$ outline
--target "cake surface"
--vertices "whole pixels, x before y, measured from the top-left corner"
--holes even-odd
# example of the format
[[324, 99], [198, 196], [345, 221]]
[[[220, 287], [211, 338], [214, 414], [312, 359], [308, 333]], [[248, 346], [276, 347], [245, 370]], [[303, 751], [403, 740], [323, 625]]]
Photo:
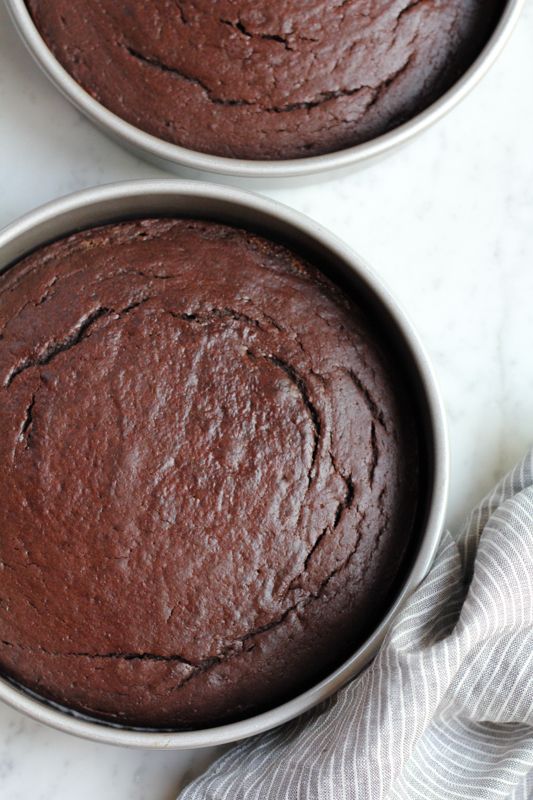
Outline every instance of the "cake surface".
[[86, 714], [131, 725], [175, 728], [205, 726], [268, 708], [308, 687], [341, 664], [379, 619], [401, 567], [413, 528], [419, 481], [419, 454], [413, 408], [377, 326], [317, 269], [281, 245], [235, 228], [194, 220], [148, 219], [92, 229], [45, 246], [0, 275], [0, 671], [37, 693]]
[[210, 154], [251, 159], [284, 159], [305, 157], [343, 149], [383, 134], [420, 112], [446, 91], [475, 60], [491, 33], [504, 5], [503, 0], [264, 0], [193, 0], [26, 0], [35, 23], [56, 58], [85, 90], [116, 114], [137, 127], [164, 140]]

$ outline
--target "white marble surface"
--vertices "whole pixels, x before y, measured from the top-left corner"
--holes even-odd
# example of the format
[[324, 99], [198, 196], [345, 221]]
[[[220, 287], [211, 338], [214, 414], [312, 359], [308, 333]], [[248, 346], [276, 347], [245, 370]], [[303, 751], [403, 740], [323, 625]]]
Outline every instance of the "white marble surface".
[[[474, 93], [446, 119], [407, 148], [363, 172], [312, 188], [269, 191], [270, 195], [308, 213], [344, 238], [371, 262], [410, 313], [432, 357], [448, 411], [451, 437], [452, 471], [449, 522], [453, 527], [490, 485], [533, 441], [533, 90], [533, 8], [530, 3], [503, 57]], [[49, 199], [87, 186], [125, 178], [162, 176], [161, 172], [129, 156], [92, 127], [43, 78], [17, 40], [0, 3], [0, 226]], [[170, 800], [195, 769], [201, 769], [211, 756], [207, 750], [192, 754], [139, 752], [93, 745], [47, 729], [0, 705], [0, 799], [5, 800], [143, 800]]]

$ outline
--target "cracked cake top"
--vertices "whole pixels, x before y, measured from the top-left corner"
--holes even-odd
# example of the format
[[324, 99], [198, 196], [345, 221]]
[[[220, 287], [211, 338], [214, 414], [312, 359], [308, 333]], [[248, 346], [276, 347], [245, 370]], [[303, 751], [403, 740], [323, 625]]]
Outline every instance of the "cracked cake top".
[[503, 0], [272, 0], [180, 0], [26, 0], [36, 25], [55, 56], [87, 92], [116, 114], [141, 129], [160, 138], [197, 151], [224, 156], [254, 159], [288, 159], [327, 153], [369, 140], [413, 117], [446, 91], [475, 59], [488, 38], [504, 5]]
[[374, 624], [388, 599], [412, 532], [418, 486], [418, 449], [412, 405], [378, 327], [318, 270], [282, 246], [240, 230], [202, 221], [153, 219], [95, 228], [45, 246], [0, 275], [0, 665], [3, 672], [41, 695], [91, 715], [135, 725], [163, 727], [204, 726], [266, 708], [302, 690], [340, 664]]

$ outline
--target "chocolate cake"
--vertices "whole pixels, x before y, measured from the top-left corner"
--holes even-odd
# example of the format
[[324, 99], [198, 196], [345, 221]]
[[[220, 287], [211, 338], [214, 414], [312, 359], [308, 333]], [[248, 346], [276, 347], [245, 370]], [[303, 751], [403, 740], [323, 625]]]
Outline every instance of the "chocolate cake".
[[149, 218], [92, 229], [44, 246], [0, 276], [0, 671], [42, 696], [91, 716], [131, 725], [174, 728], [207, 726], [265, 709], [307, 688], [342, 662], [376, 623], [389, 599], [413, 531], [419, 484], [419, 447], [412, 401], [380, 326], [318, 270], [284, 246], [244, 231], [210, 222]]
[[204, 153], [251, 159], [285, 159], [316, 155], [342, 149], [380, 136], [420, 112], [447, 90], [476, 58], [489, 37], [504, 6], [503, 0], [296, 0], [218, 0], [26, 0], [35, 23], [49, 48], [74, 79], [103, 105], [133, 125], [164, 140]]

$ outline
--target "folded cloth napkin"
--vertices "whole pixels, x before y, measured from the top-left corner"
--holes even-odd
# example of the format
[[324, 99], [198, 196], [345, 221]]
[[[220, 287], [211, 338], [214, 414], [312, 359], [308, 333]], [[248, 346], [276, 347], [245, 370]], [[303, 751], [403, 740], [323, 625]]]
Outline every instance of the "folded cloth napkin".
[[457, 539], [445, 533], [432, 570], [398, 615], [377, 657], [369, 668], [322, 707], [283, 727], [233, 748], [182, 793], [179, 800], [377, 800], [392, 798], [415, 800], [485, 800], [533, 799], [533, 450], [475, 510]]

